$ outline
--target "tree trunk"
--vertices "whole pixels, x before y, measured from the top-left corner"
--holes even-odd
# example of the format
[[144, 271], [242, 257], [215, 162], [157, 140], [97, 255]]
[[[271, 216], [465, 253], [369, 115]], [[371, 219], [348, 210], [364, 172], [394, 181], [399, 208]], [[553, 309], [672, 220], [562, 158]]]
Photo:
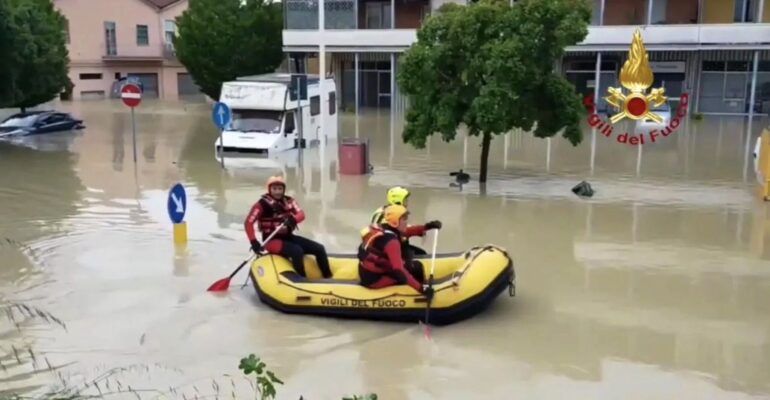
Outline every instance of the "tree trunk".
[[480, 169], [479, 182], [482, 184], [486, 183], [487, 179], [487, 169], [490, 146], [492, 138], [490, 133], [484, 131], [482, 142], [481, 162]]

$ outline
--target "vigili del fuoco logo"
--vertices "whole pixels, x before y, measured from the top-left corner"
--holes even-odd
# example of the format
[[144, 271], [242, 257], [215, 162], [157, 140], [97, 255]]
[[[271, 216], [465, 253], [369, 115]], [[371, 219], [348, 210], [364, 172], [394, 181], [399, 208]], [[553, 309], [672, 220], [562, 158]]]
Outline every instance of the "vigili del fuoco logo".
[[628, 56], [620, 72], [620, 83], [629, 93], [624, 93], [622, 88], [608, 87], [608, 96], [603, 98], [618, 111], [608, 121], [604, 120], [597, 114], [595, 105], [591, 96], [584, 102], [590, 113], [588, 120], [589, 125], [608, 138], [612, 137], [613, 131], [613, 125], [626, 118], [637, 121], [652, 121], [662, 129], [652, 129], [648, 132], [636, 133], [623, 133], [616, 136], [618, 142], [633, 145], [642, 145], [655, 142], [662, 137], [667, 137], [679, 127], [687, 113], [689, 94], [682, 94], [676, 112], [668, 121], [661, 115], [652, 110], [661, 106], [669, 99], [665, 95], [665, 88], [654, 88], [648, 92], [654, 81], [653, 72], [649, 62], [649, 58], [642, 39], [641, 33], [638, 28], [634, 34]]

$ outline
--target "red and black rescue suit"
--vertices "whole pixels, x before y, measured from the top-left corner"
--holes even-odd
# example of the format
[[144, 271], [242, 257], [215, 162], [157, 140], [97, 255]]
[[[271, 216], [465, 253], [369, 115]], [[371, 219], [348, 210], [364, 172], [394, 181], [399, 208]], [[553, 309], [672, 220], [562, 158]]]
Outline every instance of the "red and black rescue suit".
[[425, 227], [420, 225], [409, 226], [406, 233], [402, 234], [396, 229], [386, 225], [380, 226], [371, 226], [369, 232], [364, 237], [358, 253], [360, 282], [363, 286], [374, 289], [401, 284], [407, 284], [419, 292], [423, 292], [424, 271], [421, 263], [412, 260], [406, 247], [402, 245], [402, 236], [421, 236], [425, 231]]
[[264, 194], [252, 207], [245, 221], [245, 229], [252, 246], [256, 241], [254, 223], [258, 223], [258, 229], [264, 240], [282, 223], [287, 222], [274, 237], [267, 243], [263, 244], [265, 251], [272, 254], [279, 254], [290, 259], [296, 272], [302, 276], [306, 276], [303, 258], [306, 253], [314, 256], [324, 278], [330, 278], [332, 274], [330, 268], [327, 254], [323, 245], [312, 240], [293, 234], [296, 224], [302, 222], [305, 218], [304, 212], [292, 197], [284, 195], [281, 199], [277, 200], [268, 194]]

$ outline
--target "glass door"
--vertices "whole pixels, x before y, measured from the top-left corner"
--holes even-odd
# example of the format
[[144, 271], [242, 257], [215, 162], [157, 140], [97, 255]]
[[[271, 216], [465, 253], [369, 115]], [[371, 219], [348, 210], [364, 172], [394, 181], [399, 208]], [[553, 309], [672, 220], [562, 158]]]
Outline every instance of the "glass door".
[[117, 55], [116, 35], [116, 31], [115, 22], [109, 21], [104, 22], [105, 31], [105, 35], [106, 55], [111, 56]]
[[389, 107], [391, 103], [390, 71], [378, 71], [378, 105], [382, 107]]

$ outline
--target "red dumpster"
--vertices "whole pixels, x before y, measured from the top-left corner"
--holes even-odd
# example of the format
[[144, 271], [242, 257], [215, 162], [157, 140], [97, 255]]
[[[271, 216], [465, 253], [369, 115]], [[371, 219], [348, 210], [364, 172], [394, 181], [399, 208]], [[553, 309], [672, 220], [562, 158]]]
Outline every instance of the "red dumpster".
[[340, 173], [347, 175], [362, 175], [368, 172], [368, 140], [352, 139], [343, 139], [340, 144], [339, 151], [339, 157]]

